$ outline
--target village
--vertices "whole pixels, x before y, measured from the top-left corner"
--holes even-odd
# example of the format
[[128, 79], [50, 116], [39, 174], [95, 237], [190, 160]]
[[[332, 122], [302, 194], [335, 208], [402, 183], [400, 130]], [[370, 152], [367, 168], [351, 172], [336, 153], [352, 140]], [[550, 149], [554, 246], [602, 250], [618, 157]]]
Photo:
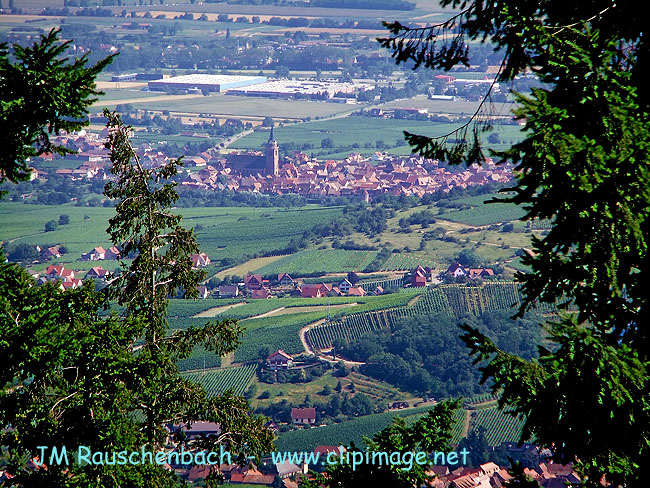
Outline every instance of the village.
[[[225, 190], [271, 194], [296, 194], [313, 198], [346, 196], [362, 199], [367, 202], [382, 194], [418, 196], [474, 186], [508, 183], [512, 178], [511, 164], [497, 165], [490, 157], [481, 165], [474, 164], [464, 169], [454, 170], [436, 160], [426, 159], [417, 155], [397, 156], [378, 151], [369, 157], [354, 153], [341, 160], [319, 160], [299, 151], [280, 159], [277, 142], [271, 128], [268, 141], [260, 151], [222, 153], [216, 148], [182, 158], [185, 166], [176, 178], [180, 188], [210, 191]], [[55, 137], [56, 143], [64, 145], [77, 152], [66, 157], [80, 162], [78, 168], [61, 168], [55, 170], [56, 175], [74, 181], [109, 180], [108, 155], [103, 142], [108, 133], [106, 129], [99, 134], [85, 131]], [[143, 167], [152, 168], [164, 165], [171, 156], [160, 151], [152, 144], [142, 143], [134, 149]], [[51, 161], [56, 155], [47, 153], [32, 159], [33, 171], [30, 179], [47, 178], [47, 173], [38, 170], [39, 161]], [[32, 195], [22, 195], [26, 199]]]

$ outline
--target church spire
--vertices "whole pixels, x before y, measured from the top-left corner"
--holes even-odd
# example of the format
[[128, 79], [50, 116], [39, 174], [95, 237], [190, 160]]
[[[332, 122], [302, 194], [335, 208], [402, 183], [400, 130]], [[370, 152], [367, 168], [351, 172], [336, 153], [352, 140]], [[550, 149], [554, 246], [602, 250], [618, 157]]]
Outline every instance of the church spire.
[[271, 127], [270, 136], [269, 134], [268, 144], [276, 144], [276, 142], [274, 134], [274, 129], [275, 128]]

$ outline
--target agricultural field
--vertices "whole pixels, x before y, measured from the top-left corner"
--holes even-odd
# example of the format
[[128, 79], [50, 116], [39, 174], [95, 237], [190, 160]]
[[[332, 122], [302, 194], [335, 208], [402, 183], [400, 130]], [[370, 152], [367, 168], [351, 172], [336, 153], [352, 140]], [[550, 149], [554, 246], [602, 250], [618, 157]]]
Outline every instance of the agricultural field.
[[416, 268], [417, 266], [430, 267], [434, 267], [434, 263], [430, 260], [404, 253], [393, 253], [382, 266], [381, 271], [395, 271], [410, 270]]
[[475, 429], [482, 426], [486, 428], [486, 433], [487, 441], [490, 446], [495, 446], [507, 441], [519, 441], [521, 434], [524, 422], [522, 418], [517, 418], [502, 412], [495, 406], [482, 409], [472, 412], [471, 426]]
[[[218, 116], [249, 116], [262, 117], [269, 116], [283, 120], [300, 120], [308, 118], [332, 116], [350, 112], [359, 107], [342, 104], [313, 101], [272, 99], [229, 95], [218, 93], [206, 97], [201, 95], [190, 98], [180, 98], [176, 96], [170, 96], [164, 100], [155, 100], [137, 99], [129, 102], [135, 109], [144, 109], [150, 111], [160, 111], [167, 110], [174, 114], [188, 114], [195, 113], [207, 114], [211, 117]], [[261, 137], [259, 145], [254, 143], [259, 137], [254, 138], [246, 144], [246, 149], [259, 149], [268, 138], [268, 131], [265, 138]], [[279, 135], [280, 131], [275, 133], [279, 143], [300, 140], [287, 138]], [[240, 148], [244, 147], [240, 141], [230, 146], [234, 148]]]
[[[346, 156], [352, 151], [364, 154], [370, 154], [377, 150], [376, 145], [377, 141], [381, 140], [389, 147], [402, 144], [405, 148], [403, 130], [431, 136], [439, 136], [455, 128], [458, 124], [446, 124], [421, 121], [387, 119], [353, 116], [341, 118], [309, 122], [276, 128], [275, 135], [278, 143], [300, 141], [301, 145], [312, 144], [314, 155], [333, 157], [340, 155]], [[269, 136], [263, 132], [259, 131], [242, 138], [232, 144], [229, 148], [238, 149], [259, 149]], [[323, 139], [331, 139], [334, 147], [322, 148]], [[364, 147], [367, 143], [371, 147]]]
[[514, 204], [508, 203], [493, 203], [476, 206], [470, 209], [448, 212], [440, 215], [441, 219], [449, 220], [454, 222], [458, 222], [470, 225], [480, 226], [498, 223], [504, 221], [519, 220], [524, 216], [525, 212], [522, 208]]
[[[246, 256], [270, 252], [285, 248], [292, 239], [299, 239], [304, 231], [319, 223], [327, 222], [342, 212], [341, 208], [309, 206], [308, 207], [287, 209], [246, 207], [184, 208], [176, 210], [184, 216], [182, 224], [186, 228], [195, 227], [200, 224], [204, 228], [196, 232], [200, 248], [215, 263], [224, 258], [240, 259]], [[77, 207], [70, 204], [56, 206], [18, 203], [2, 201], [0, 205], [0, 220], [4, 223], [0, 229], [0, 241], [14, 243], [24, 243], [43, 246], [66, 245], [67, 254], [47, 263], [52, 264], [73, 263], [72, 268], [82, 269], [89, 263], [76, 262], [84, 252], [88, 252], [97, 246], [109, 247], [109, 241], [107, 233], [108, 219], [114, 215], [113, 208], [95, 207]], [[44, 232], [45, 223], [51, 220], [57, 221], [62, 214], [70, 215], [70, 223], [50, 232]], [[43, 263], [33, 268], [37, 270], [44, 269], [48, 264]], [[103, 264], [112, 265], [108, 260], [93, 265]], [[215, 269], [214, 265], [208, 271]]]
[[315, 428], [298, 430], [280, 434], [276, 442], [276, 448], [281, 451], [312, 451], [318, 445], [343, 445], [348, 446], [353, 442], [358, 446], [363, 446], [362, 437], [371, 436], [388, 426], [395, 417], [410, 418], [412, 422], [417, 415], [426, 413], [431, 407], [430, 406], [391, 412], [387, 412], [355, 418], [342, 423]]
[[[498, 310], [514, 310], [521, 304], [521, 297], [517, 284], [513, 282], [486, 282], [479, 286], [467, 286], [463, 284], [443, 285], [428, 288], [412, 305], [388, 307], [384, 310], [380, 310], [348, 315], [336, 321], [311, 328], [307, 332], [306, 337], [312, 347], [320, 350], [331, 348], [334, 340], [339, 338], [349, 342], [357, 339], [367, 332], [381, 330], [390, 330], [394, 321], [402, 317], [443, 313], [458, 317], [467, 314], [478, 315], [486, 312]], [[541, 304], [537, 310], [541, 313], [552, 313], [554, 308], [547, 304]]]
[[216, 370], [211, 370], [196, 372], [189, 372], [184, 374], [185, 378], [201, 385], [210, 396], [216, 396], [228, 390], [232, 390], [236, 395], [242, 395], [253, 380], [257, 367], [255, 364], [251, 364], [238, 367], [224, 368]]
[[362, 270], [373, 260], [377, 253], [376, 251], [355, 251], [339, 249], [329, 249], [327, 250], [318, 250], [300, 251], [257, 269], [255, 272], [264, 276], [282, 273], [288, 273], [291, 275], [302, 275], [316, 273], [328, 273], [358, 271]]

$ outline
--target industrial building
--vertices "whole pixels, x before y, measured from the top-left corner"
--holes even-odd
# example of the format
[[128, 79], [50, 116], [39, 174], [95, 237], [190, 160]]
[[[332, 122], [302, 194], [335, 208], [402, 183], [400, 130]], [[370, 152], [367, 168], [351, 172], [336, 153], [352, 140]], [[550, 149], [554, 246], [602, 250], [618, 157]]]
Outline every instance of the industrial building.
[[341, 94], [351, 96], [357, 91], [372, 89], [374, 87], [364, 83], [324, 82], [304, 80], [277, 80], [246, 87], [228, 90], [227, 95], [239, 95], [268, 98], [301, 98], [308, 99], [325, 100], [333, 98], [337, 94]]
[[186, 90], [206, 90], [212, 92], [222, 92], [231, 89], [243, 87], [263, 83], [267, 81], [266, 77], [262, 76], [211, 75], [205, 74], [192, 74], [188, 75], [167, 78], [160, 80], [150, 81], [148, 84], [149, 89], [155, 91]]

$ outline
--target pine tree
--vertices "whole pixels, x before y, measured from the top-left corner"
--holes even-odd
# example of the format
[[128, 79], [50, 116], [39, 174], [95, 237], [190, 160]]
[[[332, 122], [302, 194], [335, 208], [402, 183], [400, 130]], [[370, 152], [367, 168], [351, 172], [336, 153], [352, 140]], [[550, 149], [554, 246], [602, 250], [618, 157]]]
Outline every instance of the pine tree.
[[[649, 472], [650, 402], [650, 330], [645, 326], [649, 295], [643, 278], [649, 273], [648, 244], [650, 208], [650, 91], [645, 76], [649, 50], [644, 22], [635, 15], [637, 4], [630, 0], [614, 3], [604, 0], [570, 6], [559, 1], [497, 0], [493, 2], [442, 0], [441, 5], [459, 7], [460, 11], [446, 22], [425, 28], [410, 28], [395, 22], [387, 25], [392, 35], [380, 41], [398, 61], [434, 69], [448, 69], [468, 62], [468, 41], [490, 39], [504, 55], [496, 81], [505, 83], [526, 72], [536, 74], [543, 85], [528, 95], [517, 94], [516, 117], [525, 123], [523, 140], [497, 156], [515, 164], [516, 176], [512, 196], [502, 200], [525, 206], [527, 219], [551, 219], [554, 226], [543, 239], [533, 238], [532, 251], [523, 260], [533, 271], [517, 275], [525, 295], [520, 314], [534, 307], [537, 301], [570, 305], [557, 322], [544, 326], [554, 347], [541, 349], [540, 359], [531, 363], [501, 350], [476, 329], [466, 328], [465, 342], [482, 366], [483, 376], [501, 395], [500, 405], [526, 417], [523, 439], [534, 436], [538, 443], [552, 448], [556, 462], [574, 462], [589, 486], [600, 486], [602, 479], [614, 486], [645, 486]], [[444, 137], [432, 138], [406, 133], [406, 140], [423, 156], [456, 162], [484, 162], [482, 134], [490, 128], [488, 96], [470, 122]]]

